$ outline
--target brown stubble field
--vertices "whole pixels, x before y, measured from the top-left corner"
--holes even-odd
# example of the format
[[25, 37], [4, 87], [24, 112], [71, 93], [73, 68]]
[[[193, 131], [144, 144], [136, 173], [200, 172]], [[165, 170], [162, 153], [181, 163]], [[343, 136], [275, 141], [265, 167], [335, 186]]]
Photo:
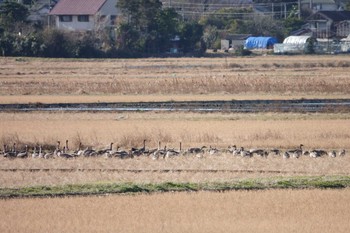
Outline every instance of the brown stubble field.
[[[45, 102], [45, 96], [79, 96], [83, 95], [114, 96], [125, 96], [121, 98], [126, 100], [125, 95], [138, 96], [142, 98], [152, 99], [144, 96], [163, 96], [167, 99], [171, 96], [190, 99], [192, 95], [214, 95], [217, 99], [221, 96], [238, 97], [247, 95], [254, 98], [273, 96], [350, 96], [350, 81], [348, 75], [350, 68], [350, 58], [346, 56], [262, 56], [244, 58], [240, 57], [212, 58], [125, 59], [113, 60], [38, 59], [30, 58], [0, 58], [0, 95], [6, 96], [11, 95], [43, 96], [42, 102]], [[117, 98], [112, 96], [111, 101]], [[52, 97], [47, 100], [52, 102]], [[41, 102], [37, 97], [36, 101]]]
[[[124, 148], [141, 147], [143, 139], [147, 139], [147, 146], [154, 149], [160, 140], [163, 146], [178, 148], [180, 140], [185, 148], [203, 145], [224, 148], [234, 144], [248, 148], [296, 148], [301, 142], [307, 150], [317, 148], [338, 150], [344, 148], [349, 152], [345, 158], [327, 158], [312, 159], [307, 157], [285, 160], [279, 157], [259, 158], [243, 158], [222, 154], [217, 156], [189, 157], [155, 160], [145, 157], [121, 160], [116, 158], [91, 158], [36, 160], [30, 158], [21, 160], [0, 158], [0, 188], [29, 186], [116, 182], [154, 183], [167, 182], [227, 182], [249, 178], [264, 178], [302, 176], [349, 175], [350, 123], [349, 114], [343, 113], [325, 114], [280, 114], [274, 113], [252, 114], [210, 113], [163, 113], [159, 112], [143, 113], [87, 113], [43, 112], [21, 113], [1, 112], [0, 117], [0, 143], [28, 145], [42, 144], [55, 145], [57, 140], [63, 141], [69, 139], [71, 147], [76, 148], [79, 142], [97, 148], [106, 148], [111, 141]], [[350, 98], [350, 56], [263, 56], [257, 57], [137, 59], [98, 60], [15, 58], [0, 58], [0, 103], [28, 103], [146, 101], [190, 100], [271, 99], [326, 98]], [[94, 197], [23, 199], [0, 200], [0, 232], [116, 232], [160, 232], [230, 232], [234, 231], [259, 232], [349, 232], [349, 189], [337, 190], [285, 190], [183, 193]], [[135, 169], [154, 170], [154, 172], [134, 172], [108, 171], [108, 169]], [[192, 170], [189, 172], [161, 172], [165, 169]], [[49, 169], [32, 173], [26, 169]], [[206, 174], [205, 170], [223, 170]], [[72, 172], [63, 172], [59, 169], [72, 169]], [[5, 169], [15, 169], [11, 173]], [[86, 173], [83, 169], [93, 169]]]
[[16, 199], [0, 201], [0, 232], [126, 232], [189, 232], [193, 233], [230, 232], [270, 232], [274, 233], [295, 232], [334, 232], [345, 233], [349, 232], [350, 226], [349, 218], [350, 212], [350, 189], [344, 190], [278, 190], [254, 191], [240, 191], [220, 193], [207, 192], [191, 193], [173, 193], [146, 195], [137, 195], [93, 197], [59, 198], [49, 199]]

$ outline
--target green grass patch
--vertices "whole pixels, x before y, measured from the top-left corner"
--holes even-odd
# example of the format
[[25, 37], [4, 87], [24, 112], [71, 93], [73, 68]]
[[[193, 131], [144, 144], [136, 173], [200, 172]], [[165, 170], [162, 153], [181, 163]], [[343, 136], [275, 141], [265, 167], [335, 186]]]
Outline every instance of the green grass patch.
[[148, 193], [165, 192], [205, 191], [219, 191], [242, 190], [286, 189], [340, 189], [350, 187], [350, 176], [313, 176], [309, 177], [279, 177], [256, 179], [245, 179], [229, 182], [190, 183], [178, 183], [170, 182], [154, 184], [150, 183], [145, 184], [131, 183], [103, 183], [81, 184], [73, 184], [58, 186], [39, 186], [16, 188], [0, 188], [0, 198], [42, 197], [70, 196], [79, 195], [93, 195], [116, 194]]

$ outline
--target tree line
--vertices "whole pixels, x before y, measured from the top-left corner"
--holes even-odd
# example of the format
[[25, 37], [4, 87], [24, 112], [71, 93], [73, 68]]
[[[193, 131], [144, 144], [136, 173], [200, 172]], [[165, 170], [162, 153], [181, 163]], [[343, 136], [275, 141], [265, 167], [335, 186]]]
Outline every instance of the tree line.
[[[266, 35], [281, 38], [298, 28], [304, 22], [292, 14], [283, 20], [277, 20], [270, 17], [257, 15], [249, 19], [228, 17], [230, 14], [219, 14], [211, 16], [202, 16], [198, 18], [185, 19], [172, 8], [163, 8], [161, 0], [119, 0], [116, 4], [121, 13], [118, 19], [116, 27], [112, 28], [101, 28], [86, 32], [67, 32], [28, 22], [27, 18], [29, 14], [28, 7], [13, 0], [5, 0], [0, 6], [0, 55], [5, 56], [26, 56], [49, 57], [80, 57], [84, 58], [101, 57], [131, 57], [162, 56], [167, 55], [173, 45], [173, 38], [179, 38], [178, 45], [182, 55], [203, 55], [207, 48], [220, 49], [220, 39], [228, 33], [239, 34]], [[222, 8], [218, 13], [253, 13], [253, 9], [249, 8], [238, 9], [230, 8]]]

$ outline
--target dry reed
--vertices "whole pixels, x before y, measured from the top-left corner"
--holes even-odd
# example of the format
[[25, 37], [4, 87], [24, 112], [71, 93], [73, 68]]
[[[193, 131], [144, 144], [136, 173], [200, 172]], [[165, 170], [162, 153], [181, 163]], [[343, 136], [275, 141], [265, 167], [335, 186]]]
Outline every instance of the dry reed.
[[217, 114], [173, 113], [132, 113], [124, 114], [108, 113], [104, 114], [74, 113], [1, 113], [0, 132], [0, 144], [11, 144], [15, 142], [23, 148], [25, 143], [31, 146], [39, 144], [54, 146], [57, 140], [64, 141], [68, 139], [72, 148], [76, 149], [81, 141], [85, 146], [106, 147], [112, 142], [117, 146], [128, 148], [133, 147], [141, 147], [145, 138], [149, 147], [157, 147], [160, 140], [163, 146], [177, 147], [181, 141], [184, 148], [192, 146], [210, 145], [220, 147], [226, 147], [234, 144], [245, 147], [286, 148], [292, 148], [302, 143], [308, 148], [325, 148], [330, 149], [349, 148], [350, 128], [349, 120], [347, 114]]

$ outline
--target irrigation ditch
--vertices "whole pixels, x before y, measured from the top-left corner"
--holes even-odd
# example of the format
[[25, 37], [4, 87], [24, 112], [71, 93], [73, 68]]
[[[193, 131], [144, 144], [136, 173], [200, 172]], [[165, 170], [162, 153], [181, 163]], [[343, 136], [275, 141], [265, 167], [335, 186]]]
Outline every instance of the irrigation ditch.
[[174, 111], [212, 112], [232, 112], [243, 113], [266, 112], [303, 112], [307, 113], [314, 112], [335, 113], [342, 112], [350, 112], [350, 99], [299, 99], [295, 100], [245, 100], [215, 101], [175, 101], [153, 102], [110, 102], [88, 103], [53, 103], [49, 104], [41, 103], [15, 104], [0, 104], [0, 112], [20, 112], [43, 111], [59, 111], [82, 112], [107, 112], [111, 111], [120, 112], [133, 112], [137, 111], [141, 112], [158, 111], [163, 111], [167, 112]]

